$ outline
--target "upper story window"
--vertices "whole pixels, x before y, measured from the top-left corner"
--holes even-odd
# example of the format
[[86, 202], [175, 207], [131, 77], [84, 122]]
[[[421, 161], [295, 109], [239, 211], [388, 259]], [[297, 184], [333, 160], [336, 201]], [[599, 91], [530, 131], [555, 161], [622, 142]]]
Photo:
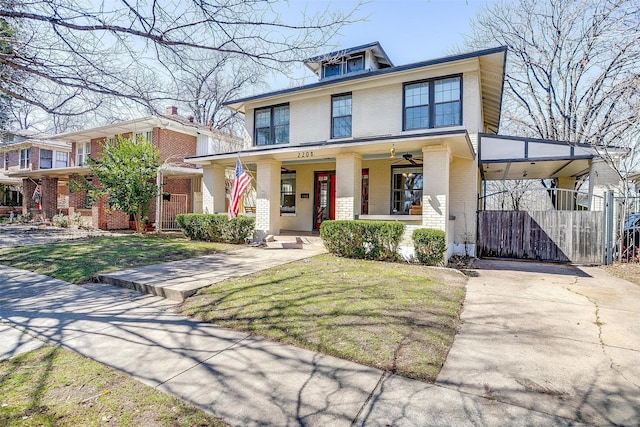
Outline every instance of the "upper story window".
[[255, 145], [268, 145], [285, 143], [289, 143], [289, 104], [273, 106], [255, 110], [255, 126], [254, 137]]
[[136, 141], [139, 139], [144, 139], [149, 142], [153, 144], [153, 134], [152, 130], [146, 130], [148, 131], [136, 132], [134, 135], [134, 141]]
[[361, 71], [365, 69], [365, 63], [363, 54], [357, 56], [337, 58], [329, 63], [323, 64], [322, 78], [328, 78]]
[[352, 94], [348, 94], [332, 95], [332, 117], [331, 138], [339, 138], [350, 137], [352, 133]]
[[69, 165], [69, 153], [65, 152], [56, 152], [55, 159], [55, 168], [61, 168], [68, 167]]
[[403, 125], [405, 130], [421, 129], [447, 126], [462, 125], [461, 80], [460, 76], [444, 78], [404, 84], [404, 118]]
[[53, 166], [53, 152], [52, 150], [40, 149], [39, 169], [51, 169]]
[[28, 148], [26, 149], [22, 149], [20, 150], [19, 159], [19, 164], [21, 169], [27, 169], [29, 168], [30, 160], [30, 149]]
[[81, 143], [77, 143], [76, 152], [76, 166], [83, 166], [87, 164], [87, 161], [90, 155], [90, 151], [91, 143], [89, 142], [83, 142], [85, 143], [79, 142]]

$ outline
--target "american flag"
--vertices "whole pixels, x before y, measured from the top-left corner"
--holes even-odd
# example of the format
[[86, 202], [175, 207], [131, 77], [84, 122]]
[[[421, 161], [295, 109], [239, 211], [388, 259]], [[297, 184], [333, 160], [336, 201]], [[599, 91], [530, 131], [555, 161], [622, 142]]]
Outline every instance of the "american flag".
[[235, 217], [238, 215], [240, 203], [243, 195], [251, 183], [251, 178], [245, 171], [239, 159], [236, 161], [235, 178], [233, 182], [230, 198], [230, 203], [228, 212], [228, 216], [230, 219]]

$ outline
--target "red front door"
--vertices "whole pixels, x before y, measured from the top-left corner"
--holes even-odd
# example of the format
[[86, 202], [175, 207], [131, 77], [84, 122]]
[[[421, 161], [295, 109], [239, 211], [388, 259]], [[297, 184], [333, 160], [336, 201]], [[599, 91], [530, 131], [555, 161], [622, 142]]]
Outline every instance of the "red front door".
[[317, 172], [315, 175], [315, 188], [314, 211], [314, 230], [319, 230], [321, 224], [324, 220], [331, 219], [331, 220], [335, 219], [335, 195], [336, 191], [335, 182], [335, 172]]

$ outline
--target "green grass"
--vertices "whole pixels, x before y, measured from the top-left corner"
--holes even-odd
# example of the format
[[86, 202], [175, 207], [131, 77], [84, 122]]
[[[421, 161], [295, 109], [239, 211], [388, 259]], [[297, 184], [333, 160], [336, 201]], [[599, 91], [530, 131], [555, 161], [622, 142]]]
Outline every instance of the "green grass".
[[227, 426], [223, 421], [207, 414], [171, 396], [158, 391], [99, 363], [58, 347], [44, 347], [37, 350], [0, 362], [0, 426], [96, 426], [100, 425], [121, 426]]
[[183, 238], [149, 235], [133, 235], [124, 237], [101, 237], [28, 246], [0, 249], [0, 263], [6, 265], [39, 273], [72, 283], [82, 283], [92, 280], [97, 274], [110, 272], [137, 266], [148, 265], [200, 256], [220, 251], [234, 249], [238, 246], [216, 243], [193, 241]]
[[466, 278], [458, 272], [413, 265], [356, 260], [321, 255], [248, 276], [219, 283], [203, 290], [183, 304], [182, 311], [199, 319], [347, 359], [416, 379], [434, 381], [443, 364], [459, 324], [459, 317], [464, 297]]

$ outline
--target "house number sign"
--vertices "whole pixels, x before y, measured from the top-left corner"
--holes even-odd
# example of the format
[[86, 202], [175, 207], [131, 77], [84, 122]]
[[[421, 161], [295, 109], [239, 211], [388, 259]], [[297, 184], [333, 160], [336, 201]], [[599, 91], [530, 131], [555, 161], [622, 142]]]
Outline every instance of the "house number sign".
[[297, 157], [298, 158], [309, 158], [313, 157], [313, 151], [299, 151]]

